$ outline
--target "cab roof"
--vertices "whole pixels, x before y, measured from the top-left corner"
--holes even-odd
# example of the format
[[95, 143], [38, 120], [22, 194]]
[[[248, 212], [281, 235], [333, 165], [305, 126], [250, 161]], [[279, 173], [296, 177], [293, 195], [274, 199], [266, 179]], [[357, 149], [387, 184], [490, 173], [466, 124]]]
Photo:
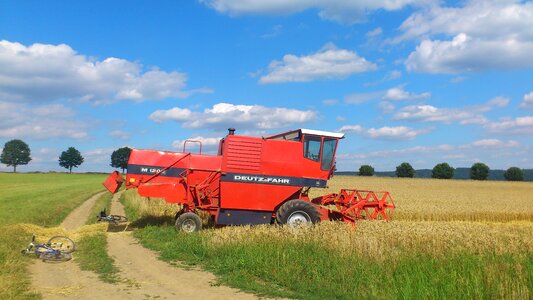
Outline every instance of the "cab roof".
[[345, 137], [344, 133], [333, 132], [323, 131], [308, 129], [295, 129], [297, 130], [293, 130], [286, 132], [274, 135], [267, 137], [268, 138], [272, 138], [277, 137], [288, 134], [294, 132], [299, 132], [302, 134], [314, 135], [321, 136], [337, 138], [341, 139]]

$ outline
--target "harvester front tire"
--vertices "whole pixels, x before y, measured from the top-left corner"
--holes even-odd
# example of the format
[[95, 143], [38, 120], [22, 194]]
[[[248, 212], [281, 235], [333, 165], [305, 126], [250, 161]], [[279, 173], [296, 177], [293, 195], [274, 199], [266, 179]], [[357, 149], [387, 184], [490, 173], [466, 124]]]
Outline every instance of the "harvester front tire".
[[278, 210], [276, 214], [276, 218], [279, 224], [286, 224], [290, 226], [299, 226], [312, 224], [320, 222], [321, 218], [319, 213], [315, 206], [309, 202], [301, 200], [289, 200], [282, 205]]
[[186, 233], [190, 233], [195, 232], [201, 230], [202, 226], [202, 221], [200, 217], [196, 214], [192, 212], [188, 212], [180, 215], [179, 216], [176, 220], [175, 226], [176, 230], [181, 231]]

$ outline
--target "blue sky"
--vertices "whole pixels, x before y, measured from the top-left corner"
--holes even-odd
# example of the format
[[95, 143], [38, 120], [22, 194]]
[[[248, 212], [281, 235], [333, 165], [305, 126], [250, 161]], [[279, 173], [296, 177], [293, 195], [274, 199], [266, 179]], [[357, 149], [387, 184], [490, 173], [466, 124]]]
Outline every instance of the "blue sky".
[[[378, 170], [389, 170], [406, 160], [416, 168], [428, 168], [445, 161], [456, 167], [467, 167], [480, 160], [493, 168], [533, 168], [533, 3], [529, 1], [468, 1], [450, 2], [426, 0], [366, 1], [330, 1], [204, 0], [197, 1], [92, 1], [85, 3], [69, 1], [0, 1], [0, 145], [14, 138], [21, 138], [31, 146], [33, 161], [19, 169], [23, 171], [62, 170], [56, 161], [61, 152], [72, 146], [80, 150], [87, 160], [77, 171], [110, 171], [109, 161], [112, 150], [124, 146], [165, 150], [180, 150], [183, 140], [191, 138], [202, 140], [206, 151], [212, 153], [228, 127], [236, 127], [238, 134], [262, 136], [297, 128], [346, 132], [338, 152], [338, 170], [355, 170], [362, 164], [371, 164]], [[0, 170], [11, 170], [2, 164]]]

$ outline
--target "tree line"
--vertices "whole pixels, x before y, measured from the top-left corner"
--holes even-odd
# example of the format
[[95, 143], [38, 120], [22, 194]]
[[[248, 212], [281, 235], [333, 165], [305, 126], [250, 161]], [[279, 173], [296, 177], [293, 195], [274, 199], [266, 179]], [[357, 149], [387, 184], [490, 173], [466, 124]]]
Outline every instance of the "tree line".
[[[434, 165], [432, 172], [432, 178], [441, 179], [449, 179], [453, 178], [455, 169], [445, 162]], [[490, 169], [486, 164], [479, 162], [473, 164], [470, 169], [470, 178], [474, 180], [486, 180], [488, 177]], [[395, 175], [398, 177], [402, 177], [411, 178], [415, 177], [416, 173], [415, 169], [408, 162], [404, 162], [396, 167]], [[510, 167], [503, 174], [505, 179], [509, 181], [524, 181], [524, 175], [523, 170], [517, 167]], [[358, 176], [373, 176], [375, 171], [373, 167], [369, 165], [362, 165], [359, 169]]]
[[[28, 164], [32, 159], [31, 156], [31, 151], [28, 145], [23, 141], [19, 139], [15, 139], [5, 143], [4, 147], [0, 156], [0, 162], [7, 165], [9, 167], [13, 166], [13, 172], [16, 173], [17, 166]], [[84, 163], [84, 158], [80, 152], [80, 151], [73, 147], [69, 147], [68, 149], [62, 152], [58, 159], [59, 166], [67, 169], [72, 174], [72, 168], [76, 168], [80, 166]], [[110, 166], [117, 168], [121, 168], [123, 173], [127, 166], [127, 164], [131, 150], [129, 147], [123, 147], [114, 151], [111, 155], [111, 161]]]

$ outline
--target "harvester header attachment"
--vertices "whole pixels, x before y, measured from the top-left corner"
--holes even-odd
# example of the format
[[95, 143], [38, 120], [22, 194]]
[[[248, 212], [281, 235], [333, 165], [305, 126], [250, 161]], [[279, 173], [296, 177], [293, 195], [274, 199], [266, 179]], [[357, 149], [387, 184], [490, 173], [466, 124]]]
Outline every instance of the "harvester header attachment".
[[312, 199], [307, 196], [310, 188], [325, 188], [335, 169], [335, 155], [339, 139], [344, 139], [344, 134], [340, 133], [303, 129], [299, 129], [267, 137], [252, 137], [235, 135], [235, 129], [230, 129], [228, 135], [220, 141], [217, 155], [194, 154], [189, 152], [176, 152], [133, 149], [129, 157], [126, 180], [117, 172], [113, 172], [104, 183], [109, 192], [115, 193], [124, 181], [127, 188], [136, 188], [141, 196], [147, 197], [162, 198], [171, 203], [179, 204], [180, 209], [176, 216], [176, 227], [181, 230], [193, 231], [200, 230], [202, 222], [196, 212], [206, 211], [216, 225], [245, 225], [278, 223], [294, 225], [304, 223], [314, 223], [324, 220], [341, 220], [352, 224], [361, 219], [379, 219], [390, 220], [390, 211], [396, 208], [389, 193], [350, 189], [343, 189], [338, 193], [330, 194]]
[[124, 180], [122, 176], [118, 171], [113, 171], [103, 184], [106, 188], [109, 191], [114, 194], [115, 193], [119, 190]]

